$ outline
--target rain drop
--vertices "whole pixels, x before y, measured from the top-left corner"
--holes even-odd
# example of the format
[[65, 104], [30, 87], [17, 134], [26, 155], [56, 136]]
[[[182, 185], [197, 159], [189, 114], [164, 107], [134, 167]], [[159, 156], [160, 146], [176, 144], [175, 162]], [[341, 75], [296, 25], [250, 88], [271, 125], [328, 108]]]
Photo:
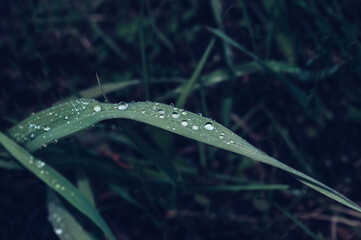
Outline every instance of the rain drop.
[[178, 112], [173, 112], [172, 115], [173, 118], [179, 118], [179, 116]]
[[189, 123], [185, 120], [184, 119], [181, 123], [182, 126], [187, 126], [188, 124]]
[[192, 126], [193, 131], [194, 130], [198, 130], [199, 129], [198, 126], [194, 125], [195, 126]]
[[127, 103], [122, 101], [122, 103], [121, 101], [118, 105], [118, 109], [122, 111], [122, 110], [126, 110], [128, 108], [128, 104]]
[[45, 163], [42, 161], [38, 160], [37, 162], [36, 160], [36, 166], [39, 168], [41, 168], [45, 166]]
[[214, 127], [211, 122], [207, 122], [204, 127], [206, 130], [210, 130], [210, 131], [214, 129]]
[[159, 118], [164, 119], [164, 115], [160, 115]]
[[100, 105], [95, 105], [93, 108], [95, 112], [100, 112], [102, 109]]
[[54, 229], [54, 231], [57, 235], [61, 235], [63, 233], [63, 229], [59, 228], [55, 228], [57, 229]]
[[160, 109], [158, 111], [159, 114], [164, 114], [166, 112], [164, 110]]
[[52, 129], [48, 126], [47, 126], [42, 129], [45, 131], [50, 131]]

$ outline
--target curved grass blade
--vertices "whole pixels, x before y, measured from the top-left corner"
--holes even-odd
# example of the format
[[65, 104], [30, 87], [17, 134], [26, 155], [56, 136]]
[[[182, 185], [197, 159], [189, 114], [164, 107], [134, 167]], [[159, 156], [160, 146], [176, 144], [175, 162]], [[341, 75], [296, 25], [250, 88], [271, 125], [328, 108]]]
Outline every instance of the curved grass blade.
[[[189, 138], [233, 152], [270, 165], [286, 171], [303, 183], [321, 193], [357, 211], [361, 212], [361, 208], [356, 204], [335, 190], [301, 172], [296, 170], [281, 162], [267, 155], [254, 147], [245, 140], [220, 124], [212, 120], [184, 110], [176, 108], [173, 106], [151, 102], [136, 102], [128, 104], [122, 102], [121, 104], [101, 103], [92, 99], [79, 99], [58, 105], [40, 112], [31, 116], [10, 129], [8, 133], [17, 141], [25, 145], [28, 150], [33, 151], [41, 147], [43, 144], [79, 131], [92, 125], [102, 120], [116, 118], [124, 118], [146, 123]], [[34, 130], [34, 125], [39, 126]]]
[[69, 212], [63, 205], [60, 200], [53, 191], [49, 189], [48, 192], [48, 218], [52, 225], [55, 233], [60, 240], [75, 240], [79, 239], [86, 240], [92, 240], [88, 233], [84, 231], [80, 224]]
[[0, 142], [9, 153], [15, 158], [25, 167], [33, 173], [50, 187], [61, 195], [71, 204], [81, 212], [88, 217], [98, 226], [99, 226], [110, 239], [114, 240], [116, 239], [108, 227], [103, 219], [97, 211], [85, 197], [79, 192], [77, 188], [73, 186], [70, 182], [55, 170], [44, 162], [38, 159], [36, 159], [31, 155], [24, 149], [17, 144], [2, 133], [0, 133]]

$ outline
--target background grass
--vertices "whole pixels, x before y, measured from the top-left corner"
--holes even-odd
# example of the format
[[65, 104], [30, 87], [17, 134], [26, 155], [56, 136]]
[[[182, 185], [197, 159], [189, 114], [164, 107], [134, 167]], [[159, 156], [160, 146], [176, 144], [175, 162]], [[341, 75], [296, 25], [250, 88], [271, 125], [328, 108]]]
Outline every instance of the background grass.
[[[108, 97], [111, 102], [147, 100], [176, 103], [184, 87], [190, 78], [195, 82], [184, 107], [188, 110], [202, 113], [225, 125], [265, 152], [329, 185], [360, 204], [360, 171], [361, 97], [360, 66], [360, 6], [357, 1], [281, 1], [190, 1], [97, 1], [90, 3], [79, 1], [13, 1], [0, 3], [3, 13], [0, 19], [0, 91], [1, 131], [5, 132], [10, 127], [31, 114], [70, 96], [80, 96], [82, 90], [96, 86], [96, 71], [105, 87], [110, 82]], [[218, 149], [195, 142], [140, 123], [127, 122], [128, 126], [162, 156], [175, 163], [182, 176], [183, 186], [175, 191], [172, 186], [142, 152], [142, 145], [138, 145], [111, 119], [91, 129], [62, 140], [38, 151], [33, 154], [55, 168], [76, 184], [79, 180], [78, 171], [83, 171], [91, 189], [86, 196], [93, 195], [97, 207], [117, 239], [306, 239], [310, 236], [327, 239], [361, 239], [359, 215], [304, 187], [283, 172]], [[0, 188], [0, 239], [58, 239], [47, 219], [47, 187], [35, 176], [24, 170], [8, 170], [18, 168], [1, 149]], [[201, 69], [201, 76], [195, 80], [195, 71], [214, 35], [208, 27], [219, 29], [250, 53], [246, 54], [222, 39], [217, 39]], [[75, 210], [65, 204], [69, 211], [95, 239], [105, 239], [95, 226]], [[246, 191], [247, 187], [273, 183], [290, 185], [289, 189]], [[267, 65], [266, 69], [255, 64], [252, 55]], [[95, 95], [101, 97], [96, 89]]]

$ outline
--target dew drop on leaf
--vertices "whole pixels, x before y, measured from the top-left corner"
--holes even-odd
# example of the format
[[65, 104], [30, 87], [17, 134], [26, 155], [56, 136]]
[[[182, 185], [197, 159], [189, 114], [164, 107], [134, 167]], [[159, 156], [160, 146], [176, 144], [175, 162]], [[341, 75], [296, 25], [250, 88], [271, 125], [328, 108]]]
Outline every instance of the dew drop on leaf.
[[50, 131], [52, 129], [48, 126], [47, 126], [42, 129], [45, 131]]
[[210, 130], [210, 131], [214, 129], [214, 127], [212, 123], [211, 122], [207, 122], [204, 127], [206, 130]]
[[95, 112], [100, 112], [102, 110], [100, 105], [95, 105], [93, 108]]
[[36, 162], [36, 166], [39, 168], [41, 168], [45, 166], [45, 163], [43, 161], [37, 160]]
[[122, 111], [122, 110], [126, 110], [128, 108], [128, 104], [127, 103], [122, 101], [122, 103], [121, 101], [118, 105], [118, 109]]
[[187, 126], [188, 124], [189, 123], [185, 120], [184, 119], [181, 123], [182, 126]]
[[63, 229], [59, 228], [55, 228], [57, 229], [54, 229], [54, 231], [57, 235], [61, 235], [63, 233]]
[[198, 126], [194, 125], [195, 126], [192, 126], [193, 131], [194, 130], [198, 130], [199, 129]]
[[173, 112], [171, 116], [174, 118], [179, 118], [179, 116], [178, 112]]

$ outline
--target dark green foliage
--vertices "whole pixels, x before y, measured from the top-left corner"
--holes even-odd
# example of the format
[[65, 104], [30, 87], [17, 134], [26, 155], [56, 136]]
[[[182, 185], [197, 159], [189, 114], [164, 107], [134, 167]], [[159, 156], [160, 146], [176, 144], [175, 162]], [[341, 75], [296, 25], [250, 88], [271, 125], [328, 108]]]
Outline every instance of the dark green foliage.
[[[0, 129], [5, 134], [13, 126], [36, 112], [72, 98], [82, 97], [103, 99], [96, 80], [97, 72], [110, 102], [157, 101], [167, 104], [181, 102], [187, 110], [205, 115], [224, 125], [266, 153], [337, 190], [360, 205], [361, 159], [360, 141], [361, 131], [361, 65], [360, 48], [361, 4], [357, 1], [318, 0], [270, 1], [266, 0], [154, 1], [1, 1], [0, 6]], [[85, 206], [91, 210], [93, 197], [96, 208], [116, 239], [307, 239], [361, 239], [361, 220], [355, 211], [348, 209], [304, 186], [282, 171], [217, 148], [200, 144], [151, 126], [127, 120], [124, 128], [115, 120], [108, 120], [41, 148], [35, 144], [31, 154], [62, 175], [90, 200]], [[62, 212], [74, 228], [68, 230], [95, 239], [105, 239], [104, 234], [95, 224], [58, 195], [48, 195], [48, 187], [0, 146], [0, 239], [58, 239], [49, 220], [50, 202], [56, 202], [56, 211]], [[21, 147], [29, 149], [26, 141], [18, 141]], [[205, 51], [214, 37], [216, 43]]]

